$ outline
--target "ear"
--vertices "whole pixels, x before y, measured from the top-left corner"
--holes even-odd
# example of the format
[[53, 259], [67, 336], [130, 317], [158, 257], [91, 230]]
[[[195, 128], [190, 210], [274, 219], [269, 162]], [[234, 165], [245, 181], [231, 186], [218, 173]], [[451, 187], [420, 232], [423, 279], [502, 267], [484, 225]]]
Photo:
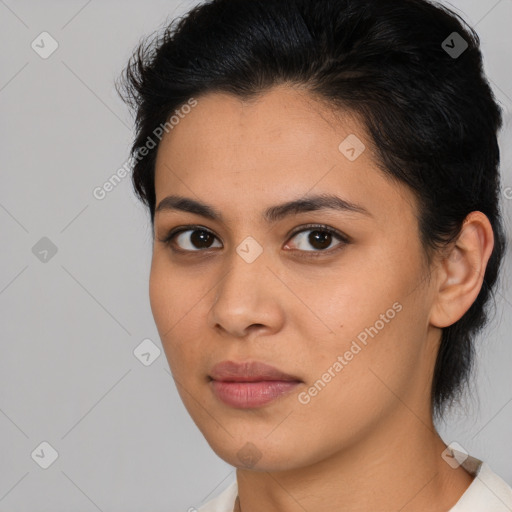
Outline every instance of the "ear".
[[479, 211], [472, 211], [464, 221], [460, 235], [447, 254], [439, 264], [437, 287], [431, 312], [430, 323], [435, 326], [441, 328], [450, 326], [460, 319], [471, 306], [476, 299], [482, 286], [486, 267], [494, 246], [494, 237], [492, 227], [486, 215]]

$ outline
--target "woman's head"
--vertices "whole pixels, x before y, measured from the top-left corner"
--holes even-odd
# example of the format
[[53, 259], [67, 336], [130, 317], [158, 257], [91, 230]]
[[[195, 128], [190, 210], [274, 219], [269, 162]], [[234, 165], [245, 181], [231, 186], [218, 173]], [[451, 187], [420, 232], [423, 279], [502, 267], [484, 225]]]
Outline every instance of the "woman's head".
[[[422, 0], [385, 1], [359, 0], [216, 0], [196, 6], [187, 16], [138, 48], [125, 72], [124, 95], [136, 110], [137, 132], [133, 146], [135, 190], [148, 207], [155, 236], [149, 293], [153, 314], [184, 404], [215, 450], [233, 461], [234, 451], [225, 443], [253, 439], [265, 452], [271, 468], [280, 466], [284, 454], [298, 464], [321, 458], [333, 445], [342, 447], [398, 416], [406, 422], [422, 418], [430, 401], [439, 415], [463, 388], [471, 368], [475, 335], [486, 320], [486, 305], [496, 280], [505, 242], [499, 212], [499, 153], [496, 134], [501, 125], [501, 112], [483, 75], [478, 36], [449, 11]], [[226, 360], [261, 360], [296, 376], [302, 382], [291, 395], [261, 408], [242, 410], [222, 404], [210, 391], [209, 375], [214, 364]], [[295, 452], [296, 443], [320, 423], [322, 431], [301, 454]], [[167, 245], [162, 240], [178, 226], [187, 228]], [[271, 207], [301, 200], [301, 206]], [[289, 411], [290, 417], [268, 436]]]

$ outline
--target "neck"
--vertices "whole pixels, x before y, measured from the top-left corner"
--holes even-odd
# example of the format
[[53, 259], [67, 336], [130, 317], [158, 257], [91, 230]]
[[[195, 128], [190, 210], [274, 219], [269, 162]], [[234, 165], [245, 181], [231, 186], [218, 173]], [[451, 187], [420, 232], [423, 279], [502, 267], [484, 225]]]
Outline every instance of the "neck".
[[435, 430], [431, 420], [421, 419], [405, 407], [401, 407], [400, 412], [385, 425], [380, 424], [371, 432], [366, 433], [364, 438], [322, 460], [308, 466], [277, 471], [270, 469], [256, 471], [237, 469], [240, 512], [303, 512], [307, 510], [322, 510], [326, 512], [366, 512], [370, 510], [412, 512], [443, 512], [453, 507], [474, 478], [461, 467], [454, 469], [440, 456], [447, 447]]

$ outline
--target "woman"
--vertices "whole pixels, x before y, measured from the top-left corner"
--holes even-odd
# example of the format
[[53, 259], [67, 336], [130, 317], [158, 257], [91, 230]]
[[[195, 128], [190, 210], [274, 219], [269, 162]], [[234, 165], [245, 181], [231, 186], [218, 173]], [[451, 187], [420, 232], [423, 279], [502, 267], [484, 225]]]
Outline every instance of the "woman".
[[503, 118], [483, 72], [478, 35], [449, 9], [421, 0], [215, 0], [197, 6], [151, 41], [142, 43], [125, 69], [122, 96], [136, 109], [137, 131], [132, 150], [134, 188], [149, 210], [154, 237], [149, 293], [152, 311], [172, 373], [184, 405], [216, 454], [236, 468], [236, 481], [199, 511], [458, 511], [512, 511], [512, 489], [484, 462], [469, 455], [460, 444], [445, 444], [433, 424], [462, 395], [472, 367], [475, 335], [486, 322], [485, 306], [494, 289], [506, 243], [499, 211], [499, 150], [496, 136]]

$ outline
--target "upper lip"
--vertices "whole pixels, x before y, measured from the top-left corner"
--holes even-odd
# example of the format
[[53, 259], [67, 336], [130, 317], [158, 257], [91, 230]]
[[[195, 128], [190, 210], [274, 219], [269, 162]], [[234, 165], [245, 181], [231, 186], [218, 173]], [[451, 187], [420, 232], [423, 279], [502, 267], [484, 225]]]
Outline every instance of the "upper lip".
[[265, 363], [256, 361], [251, 361], [238, 363], [231, 361], [224, 361], [215, 365], [210, 372], [210, 378], [217, 381], [234, 382], [280, 381], [301, 381], [298, 377], [284, 373], [276, 368]]

